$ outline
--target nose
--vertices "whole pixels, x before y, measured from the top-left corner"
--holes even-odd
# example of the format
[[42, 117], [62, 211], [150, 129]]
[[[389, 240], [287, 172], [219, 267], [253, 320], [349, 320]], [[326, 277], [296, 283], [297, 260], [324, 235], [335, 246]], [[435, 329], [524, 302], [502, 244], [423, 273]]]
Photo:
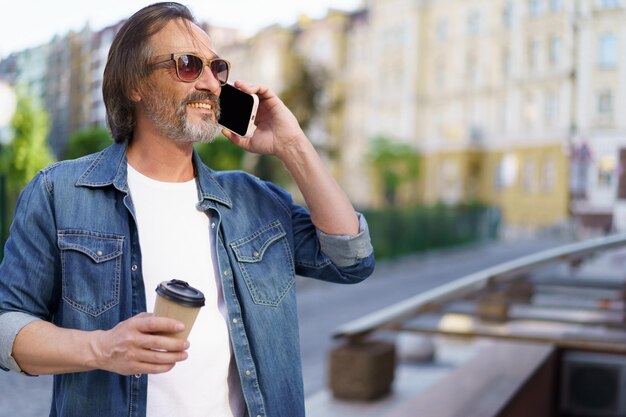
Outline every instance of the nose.
[[209, 91], [217, 95], [218, 95], [221, 90], [221, 84], [219, 80], [214, 76], [209, 66], [205, 65], [204, 69], [200, 77], [195, 83], [196, 89]]

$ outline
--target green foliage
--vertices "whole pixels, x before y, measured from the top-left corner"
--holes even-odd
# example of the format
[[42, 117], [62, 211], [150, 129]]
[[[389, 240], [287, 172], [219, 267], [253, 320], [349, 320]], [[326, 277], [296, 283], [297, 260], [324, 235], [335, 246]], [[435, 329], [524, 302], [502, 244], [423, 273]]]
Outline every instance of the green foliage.
[[382, 186], [386, 202], [388, 206], [395, 206], [398, 188], [406, 183], [414, 182], [419, 176], [419, 170], [420, 160], [419, 153], [407, 144], [400, 143], [384, 136], [378, 136], [370, 142], [370, 148], [367, 156], [376, 175]]
[[203, 162], [212, 169], [219, 170], [237, 170], [242, 169], [243, 161], [245, 154], [244, 150], [236, 146], [223, 136], [220, 136], [210, 143], [204, 143], [196, 144], [195, 148]]
[[285, 89], [281, 92], [280, 97], [285, 104], [293, 113], [299, 122], [302, 129], [306, 131], [310, 124], [316, 112], [319, 112], [319, 98], [323, 85], [322, 83], [323, 75], [321, 70], [315, 71], [309, 67], [304, 59], [300, 56], [294, 55], [288, 67], [288, 80]]
[[254, 174], [263, 180], [272, 182], [282, 187], [287, 188], [293, 182], [292, 178], [280, 160], [272, 155], [258, 155], [256, 161], [254, 168]]
[[7, 178], [7, 186], [10, 197], [18, 193], [35, 174], [41, 169], [54, 161], [51, 151], [47, 142], [47, 136], [49, 131], [48, 114], [29, 97], [18, 94], [16, 110], [11, 122], [14, 135], [13, 140], [6, 150], [6, 154], [3, 158], [2, 170]]
[[429, 206], [421, 206], [409, 208], [389, 208], [381, 210], [367, 210], [363, 212], [367, 220], [375, 252], [377, 259], [394, 258], [403, 255], [438, 248], [446, 247], [489, 239], [497, 237], [499, 222], [499, 213], [493, 208], [477, 203], [472, 203], [453, 207], [440, 204]]
[[79, 131], [71, 135], [63, 155], [64, 159], [73, 159], [100, 151], [108, 146], [112, 144], [113, 140], [108, 130], [102, 127], [96, 127]]
[[[11, 121], [11, 126], [13, 133], [13, 139], [11, 143], [0, 148], [0, 202], [0, 244], [4, 247], [4, 242], [13, 213], [18, 194], [32, 177], [42, 168], [53, 162], [53, 157], [47, 142], [47, 137], [49, 129], [48, 114], [29, 97], [18, 92], [16, 110]], [[0, 258], [3, 254], [0, 249]]]

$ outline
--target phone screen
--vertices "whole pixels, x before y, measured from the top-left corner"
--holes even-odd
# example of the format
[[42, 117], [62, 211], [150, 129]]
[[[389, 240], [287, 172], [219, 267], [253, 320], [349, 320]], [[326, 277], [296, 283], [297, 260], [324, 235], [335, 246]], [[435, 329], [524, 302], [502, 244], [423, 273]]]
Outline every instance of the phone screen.
[[241, 136], [246, 136], [250, 125], [254, 119], [256, 111], [255, 101], [253, 96], [243, 92], [228, 84], [222, 85], [220, 96], [220, 117], [217, 123]]

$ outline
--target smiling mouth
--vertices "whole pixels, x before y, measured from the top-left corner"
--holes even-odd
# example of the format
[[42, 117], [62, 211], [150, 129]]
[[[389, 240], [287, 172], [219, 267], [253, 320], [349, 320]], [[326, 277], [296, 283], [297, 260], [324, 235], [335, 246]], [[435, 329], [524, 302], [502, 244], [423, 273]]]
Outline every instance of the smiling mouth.
[[213, 109], [213, 106], [211, 104], [205, 103], [193, 102], [195, 103], [190, 103], [186, 105], [193, 108], [198, 108], [202, 109], [211, 110]]

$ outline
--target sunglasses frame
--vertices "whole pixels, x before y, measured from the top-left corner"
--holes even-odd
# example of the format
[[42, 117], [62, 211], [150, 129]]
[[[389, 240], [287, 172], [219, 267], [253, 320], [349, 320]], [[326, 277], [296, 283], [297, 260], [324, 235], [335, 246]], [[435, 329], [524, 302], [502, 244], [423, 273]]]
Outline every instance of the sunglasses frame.
[[[173, 54], [163, 55], [169, 58], [164, 60], [155, 62], [151, 64], [153, 66], [163, 64], [170, 61], [174, 61], [175, 66], [176, 70], [176, 74], [178, 79], [183, 82], [189, 83], [197, 81], [202, 75], [206, 66], [210, 68], [211, 64], [215, 61], [223, 61], [227, 66], [227, 73], [226, 80], [223, 82], [218, 79], [212, 71], [211, 72], [221, 85], [227, 84], [226, 83], [230, 74], [231, 64], [230, 62], [224, 59], [217, 56], [209, 59], [204, 58], [193, 53], [171, 53]], [[202, 61], [202, 65], [199, 74], [194, 79], [188, 80], [183, 79], [180, 75], [179, 70], [178, 59], [183, 56], [192, 56]]]

